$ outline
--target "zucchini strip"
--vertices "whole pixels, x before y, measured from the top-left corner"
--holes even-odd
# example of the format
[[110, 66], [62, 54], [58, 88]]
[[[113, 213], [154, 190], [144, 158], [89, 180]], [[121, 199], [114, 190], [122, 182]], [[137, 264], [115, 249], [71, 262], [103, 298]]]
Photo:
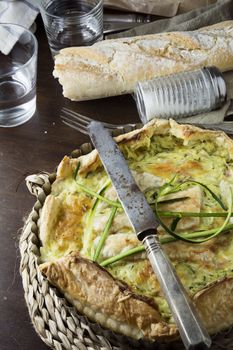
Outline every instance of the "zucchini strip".
[[[89, 244], [91, 239], [92, 233], [93, 221], [97, 207], [100, 202], [100, 198], [96, 198], [94, 203], [88, 215], [87, 220], [87, 226], [86, 224], [87, 229], [84, 233], [83, 238], [83, 244], [82, 253], [84, 254], [88, 254], [89, 252]], [[104, 184], [104, 185], [100, 190], [98, 194], [102, 196], [106, 190], [110, 185], [110, 184], [109, 180], [108, 182]]]
[[95, 197], [107, 203], [112, 206], [119, 208], [121, 208], [122, 207], [120, 203], [115, 201], [109, 200], [109, 199], [102, 196], [98, 193], [94, 191], [79, 183], [76, 184], [85, 192], [93, 197]]
[[73, 175], [74, 179], [75, 180], [76, 180], [78, 172], [80, 168], [81, 163], [80, 160], [77, 164], [77, 166], [75, 170]]
[[115, 216], [116, 212], [118, 208], [117, 207], [113, 207], [112, 209], [109, 217], [103, 232], [102, 233], [99, 241], [94, 254], [93, 261], [97, 261], [98, 258], [100, 254], [106, 240], [108, 236], [109, 232], [110, 229]]
[[[122, 253], [116, 255], [101, 262], [100, 265], [103, 267], [107, 266], [118, 261], [135, 254], [145, 251], [145, 249], [143, 245], [136, 247], [128, 250]], [[200, 233], [204, 236], [212, 236], [216, 231], [216, 229], [212, 229], [201, 232], [203, 231], [199, 231], [192, 233], [188, 233], [182, 234], [184, 237], [187, 236], [190, 238], [195, 238], [200, 237]], [[160, 238], [160, 243], [163, 244], [171, 243], [177, 241], [177, 239], [169, 235]], [[225, 227], [222, 231], [222, 233], [226, 233], [232, 230], [233, 230], [233, 224], [230, 224], [225, 226]]]

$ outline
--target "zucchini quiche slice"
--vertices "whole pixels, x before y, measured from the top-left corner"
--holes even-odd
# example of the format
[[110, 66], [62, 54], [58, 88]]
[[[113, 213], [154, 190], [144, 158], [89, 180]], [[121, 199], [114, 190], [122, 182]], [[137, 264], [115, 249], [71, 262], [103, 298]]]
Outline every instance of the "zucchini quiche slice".
[[[41, 270], [51, 283], [56, 286], [76, 308], [94, 321], [109, 329], [136, 339], [171, 341], [179, 337], [177, 329], [158, 282], [146, 257], [144, 249], [138, 240], [119, 202], [115, 191], [101, 163], [96, 149], [87, 155], [74, 159], [64, 157], [57, 170], [57, 177], [52, 186], [51, 194], [47, 197], [40, 216]], [[211, 334], [218, 332], [233, 325], [233, 225], [232, 221], [233, 173], [233, 141], [222, 132], [204, 130], [190, 125], [180, 125], [172, 120], [153, 120], [142, 128], [116, 138], [139, 187], [144, 193], [150, 205], [160, 218], [159, 237], [164, 249], [171, 260], [185, 288], [193, 300], [206, 327]]]

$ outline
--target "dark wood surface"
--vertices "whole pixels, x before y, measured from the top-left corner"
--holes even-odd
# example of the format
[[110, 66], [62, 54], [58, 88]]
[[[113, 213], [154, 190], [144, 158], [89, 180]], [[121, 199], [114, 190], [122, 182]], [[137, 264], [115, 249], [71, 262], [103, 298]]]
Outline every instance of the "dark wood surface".
[[37, 173], [42, 170], [52, 172], [65, 154], [70, 154], [70, 152], [81, 144], [88, 141], [87, 137], [62, 124], [59, 116], [61, 107], [66, 106], [90, 116], [94, 116], [98, 119], [115, 123], [126, 122], [139, 122], [135, 105], [131, 96], [126, 96], [79, 103], [71, 102], [63, 98], [60, 85], [52, 76], [53, 65], [42, 23], [40, 18], [37, 23], [37, 30], [36, 34], [39, 44], [38, 71], [37, 96], [37, 113], [33, 118], [22, 126], [6, 129], [0, 127], [0, 235], [0, 350], [44, 350], [49, 349], [36, 334], [31, 323], [24, 300], [22, 284], [19, 269], [19, 263], [20, 259], [18, 245], [20, 230], [23, 225], [23, 220], [27, 215], [32, 207], [35, 199], [27, 190], [24, 179], [29, 174]]

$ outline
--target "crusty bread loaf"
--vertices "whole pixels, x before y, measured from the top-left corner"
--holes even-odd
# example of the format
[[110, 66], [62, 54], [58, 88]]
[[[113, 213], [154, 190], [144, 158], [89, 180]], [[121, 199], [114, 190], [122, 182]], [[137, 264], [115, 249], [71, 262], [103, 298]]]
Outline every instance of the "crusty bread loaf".
[[233, 69], [233, 21], [227, 21], [211, 26], [207, 27], [191, 32], [173, 32], [127, 38], [108, 40], [99, 42], [90, 47], [74, 47], [63, 49], [55, 58], [55, 63], [54, 76], [58, 78], [63, 88], [63, 95], [73, 100], [79, 101], [123, 94], [132, 92], [137, 82], [150, 79], [154, 77], [180, 72], [213, 65], [218, 67], [221, 71], [225, 71]]

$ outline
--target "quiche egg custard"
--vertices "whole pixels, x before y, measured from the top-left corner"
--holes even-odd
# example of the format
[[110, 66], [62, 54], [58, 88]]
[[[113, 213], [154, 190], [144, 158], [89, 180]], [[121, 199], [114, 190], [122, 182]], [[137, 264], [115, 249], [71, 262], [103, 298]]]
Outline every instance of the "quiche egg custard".
[[[118, 199], [115, 191], [101, 163], [96, 150], [75, 160], [65, 156], [58, 168], [56, 180], [52, 185], [51, 194], [47, 197], [40, 216], [41, 270], [51, 283], [64, 293], [66, 298], [91, 319], [112, 330], [139, 339], [162, 340], [171, 341], [178, 337], [178, 331], [143, 248], [134, 231]], [[180, 125], [172, 120], [153, 120], [141, 129], [117, 137], [116, 139], [126, 159], [139, 188], [144, 192], [148, 202], [159, 217], [161, 224], [158, 233], [163, 248], [172, 262], [185, 288], [193, 300], [208, 331], [212, 334], [233, 325], [233, 225], [232, 221], [233, 149], [233, 141], [222, 132], [203, 130], [194, 126]]]

